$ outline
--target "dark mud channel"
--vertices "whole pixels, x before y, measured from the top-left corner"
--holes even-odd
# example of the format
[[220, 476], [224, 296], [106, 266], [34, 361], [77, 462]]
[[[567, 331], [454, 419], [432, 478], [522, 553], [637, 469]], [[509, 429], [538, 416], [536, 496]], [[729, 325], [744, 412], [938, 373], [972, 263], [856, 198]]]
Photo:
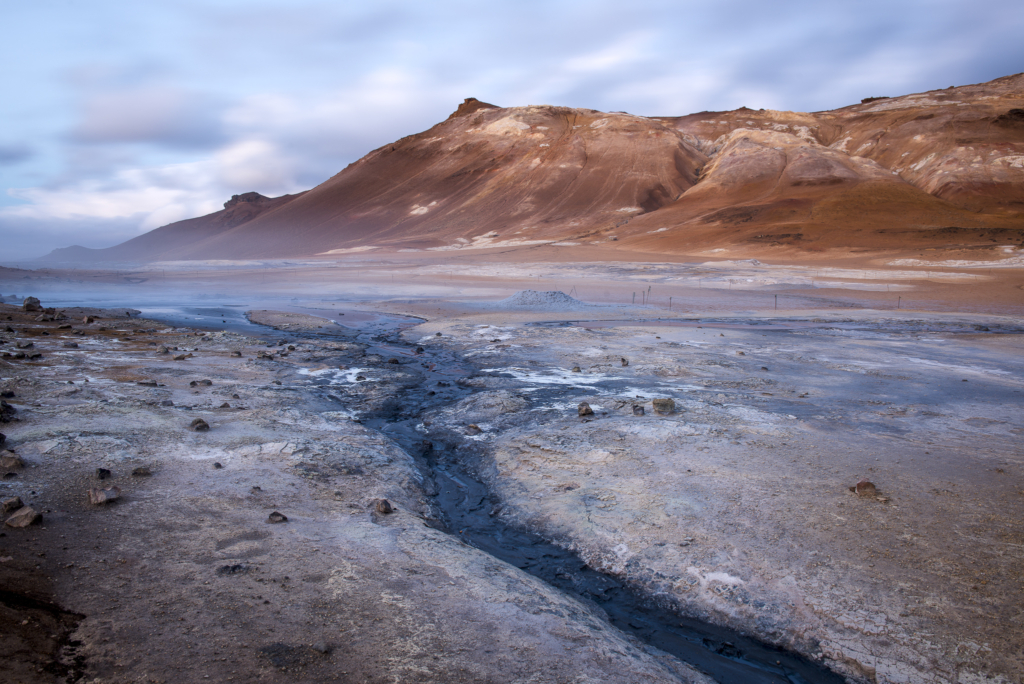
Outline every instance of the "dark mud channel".
[[[360, 422], [391, 437], [420, 462], [426, 477], [436, 485], [435, 503], [440, 512], [442, 528], [474, 547], [523, 570], [605, 612], [610, 623], [646, 643], [678, 658], [724, 684], [747, 682], [758, 684], [839, 684], [844, 678], [797, 654], [780, 650], [733, 631], [679, 615], [670, 606], [658, 605], [619, 580], [591, 568], [577, 556], [534, 533], [509, 526], [494, 512], [501, 503], [474, 474], [472, 448], [468, 449], [449, 431], [425, 434], [417, 428], [425, 411], [462, 400], [477, 390], [458, 384], [458, 380], [474, 374], [476, 367], [441, 345], [433, 345], [418, 354], [415, 345], [399, 340], [397, 328], [388, 334], [378, 330], [355, 335], [355, 341], [367, 346], [365, 354], [399, 359], [403, 368], [422, 380], [396, 388], [395, 406], [401, 406], [390, 415], [367, 415]], [[328, 335], [306, 334], [287, 337], [313, 339]], [[330, 381], [324, 381], [323, 390], [328, 390]], [[544, 390], [554, 395], [563, 390]]]

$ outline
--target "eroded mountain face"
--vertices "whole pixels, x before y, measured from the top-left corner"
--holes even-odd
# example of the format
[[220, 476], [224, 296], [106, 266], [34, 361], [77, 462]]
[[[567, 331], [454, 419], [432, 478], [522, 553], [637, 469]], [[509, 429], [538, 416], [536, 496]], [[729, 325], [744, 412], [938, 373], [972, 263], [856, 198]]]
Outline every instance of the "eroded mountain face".
[[555, 243], [602, 244], [607, 248], [689, 255], [727, 247], [732, 253], [810, 253], [841, 249], [892, 251], [911, 248], [971, 248], [1024, 243], [1024, 73], [986, 83], [893, 98], [869, 98], [861, 104], [828, 112], [804, 113], [746, 109], [657, 118], [548, 106], [501, 108], [469, 98], [443, 123], [375, 150], [308, 193], [268, 201], [237, 203], [221, 212], [167, 226], [126, 244], [91, 255], [98, 259], [174, 259], [306, 256], [371, 247], [436, 250], [526, 246]]

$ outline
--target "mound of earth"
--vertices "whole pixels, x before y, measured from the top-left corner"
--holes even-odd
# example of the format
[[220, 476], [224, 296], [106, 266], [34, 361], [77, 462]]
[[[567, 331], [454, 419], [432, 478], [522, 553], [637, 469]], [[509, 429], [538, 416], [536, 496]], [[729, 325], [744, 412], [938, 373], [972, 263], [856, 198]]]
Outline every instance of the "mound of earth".
[[494, 308], [505, 309], [524, 309], [546, 311], [580, 310], [592, 306], [571, 297], [560, 291], [544, 291], [524, 290], [496, 303]]

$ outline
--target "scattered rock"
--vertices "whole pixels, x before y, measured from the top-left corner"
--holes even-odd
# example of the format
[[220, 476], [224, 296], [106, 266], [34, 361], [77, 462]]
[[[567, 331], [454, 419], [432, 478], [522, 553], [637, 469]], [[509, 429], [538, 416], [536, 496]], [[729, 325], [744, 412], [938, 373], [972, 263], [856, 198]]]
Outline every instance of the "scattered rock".
[[224, 409], [229, 409], [231, 408], [229, 403], [225, 402], [224, 402], [217, 408]]
[[216, 469], [223, 469], [224, 466], [219, 462], [214, 462], [213, 464], [213, 468]]
[[388, 359], [387, 363], [392, 364], [398, 364], [400, 363], [398, 359], [393, 357]]
[[476, 435], [482, 432], [481, 428], [475, 424], [470, 424], [464, 429], [464, 434], [469, 435]]
[[2, 433], [0, 433], [0, 446], [4, 445], [6, 441], [6, 435]]
[[140, 466], [133, 469], [131, 473], [132, 477], [148, 477], [152, 475], [151, 469], [147, 466]]
[[578, 373], [582, 372], [580, 367], [578, 366], [574, 366], [571, 370], [571, 372]]
[[365, 381], [366, 379], [366, 377], [362, 375], [357, 375], [355, 379], [357, 381]]
[[34, 347], [34, 343], [30, 341], [17, 340], [15, 343], [16, 348], [21, 349], [28, 349]]
[[767, 371], [770, 370], [766, 367], [763, 366], [759, 369], [763, 371]]
[[174, 405], [173, 401], [168, 399], [169, 400], [163, 400], [160, 402], [160, 406], [165, 407], [170, 407], [174, 406]]
[[328, 655], [331, 651], [330, 646], [325, 642], [322, 641], [314, 643], [311, 647], [311, 649], [324, 655]]
[[391, 514], [395, 510], [387, 499], [377, 499], [374, 504], [375, 510], [379, 513], [385, 515]]
[[42, 307], [39, 299], [31, 296], [24, 299], [22, 306], [24, 312], [29, 312], [42, 311]]
[[96, 468], [96, 475], [97, 479], [102, 480], [107, 479], [112, 477], [112, 474], [110, 470], [105, 468]]
[[235, 357], [241, 357], [241, 351], [236, 350], [231, 352], [231, 355]]
[[0, 503], [0, 514], [7, 516], [6, 515], [15, 511], [25, 506], [20, 498], [16, 496], [3, 499]]
[[741, 351], [737, 351], [736, 354], [737, 355], [741, 355], [741, 356], [745, 355], [745, 352]]
[[18, 455], [9, 451], [4, 451], [0, 456], [0, 468], [6, 470], [23, 468], [25, 464], [22, 458]]
[[629, 361], [625, 358], [621, 358], [621, 364], [624, 368], [625, 367], [629, 365]]
[[92, 488], [88, 490], [88, 500], [91, 505], [102, 505], [119, 499], [121, 491], [119, 487], [114, 486], [107, 489], [100, 489]]
[[64, 342], [62, 347], [69, 348], [78, 348], [79, 346], [77, 343], [73, 342]]
[[595, 414], [591, 406], [586, 402], [581, 402], [578, 406], [578, 415], [582, 417], [583, 416], [590, 416]]
[[669, 398], [656, 398], [652, 400], [652, 404], [655, 411], [660, 414], [671, 414], [675, 409], [675, 403], [673, 399]]
[[58, 326], [57, 327], [58, 330], [69, 330], [73, 327], [72, 326], [71, 324], [62, 324]]
[[207, 379], [202, 379], [198, 381], [198, 384], [202, 386], [210, 386], [213, 384], [211, 380]]
[[173, 356], [173, 360], [177, 361], [184, 360], [193, 356], [191, 353], [187, 353], [189, 354], [180, 354]]
[[17, 409], [16, 409], [5, 401], [0, 398], [0, 422], [9, 422], [17, 412]]
[[147, 381], [137, 381], [137, 386], [152, 387], [158, 387], [158, 382], [151, 380]]
[[225, 576], [245, 574], [249, 573], [253, 569], [249, 566], [242, 564], [233, 564], [231, 565], [227, 565], [217, 568], [216, 573], [219, 576]]
[[279, 380], [275, 380], [271, 382], [273, 383], [271, 384], [278, 385], [282, 385], [282, 382]]
[[440, 337], [442, 336], [442, 334], [441, 332], [437, 332], [436, 331], [435, 336]]
[[42, 358], [42, 353], [37, 351], [26, 354], [29, 360], [38, 359]]
[[415, 351], [415, 353], [420, 354], [422, 354], [425, 350], [422, 346], [418, 346]]
[[267, 522], [273, 524], [287, 522], [288, 520], [287, 516], [277, 511], [273, 511], [268, 517]]
[[190, 425], [190, 429], [197, 432], [204, 432], [209, 430], [210, 428], [209, 424], [204, 420], [200, 418], [197, 418], [192, 421]]
[[856, 486], [849, 488], [860, 496], [877, 496], [877, 490], [875, 486], [872, 482], [866, 480], [862, 480], [855, 485]]
[[157, 352], [157, 353], [161, 355], [169, 353], [169, 351], [168, 347], [164, 346], [160, 346]]
[[91, 316], [84, 316], [82, 320], [83, 324], [89, 324], [93, 323], [95, 319]]
[[0, 397], [5, 398], [11, 398], [15, 397], [15, 393], [11, 390], [7, 389], [0, 391]]
[[643, 405], [633, 405], [632, 409], [634, 416], [645, 416], [645, 411]]
[[42, 514], [29, 506], [24, 506], [19, 509], [4, 522], [6, 526], [14, 528], [24, 528], [42, 522]]

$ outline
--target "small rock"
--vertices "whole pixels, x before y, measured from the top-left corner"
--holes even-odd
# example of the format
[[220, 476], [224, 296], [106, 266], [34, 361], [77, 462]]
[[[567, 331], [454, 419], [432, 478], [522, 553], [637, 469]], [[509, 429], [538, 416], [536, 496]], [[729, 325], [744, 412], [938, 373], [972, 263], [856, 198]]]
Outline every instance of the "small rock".
[[330, 653], [331, 649], [329, 645], [322, 641], [312, 644], [312, 650], [316, 651], [324, 655], [328, 655]]
[[235, 399], [240, 399], [240, 396], [236, 393], [237, 394], [232, 394], [232, 398]]
[[357, 375], [355, 379], [357, 381], [365, 381], [366, 379], [366, 377], [362, 375]]
[[395, 510], [387, 499], [379, 499], [375, 501], [375, 510], [379, 513], [385, 515], [391, 514]]
[[736, 354], [737, 355], [745, 355], [745, 352], [741, 351], [737, 351]]
[[169, 400], [163, 400], [160, 402], [160, 406], [165, 407], [169, 407], [174, 406], [174, 405], [173, 401], [168, 399]]
[[107, 479], [112, 477], [112, 474], [110, 470], [105, 468], [96, 468], [96, 475], [97, 479], [102, 480]]
[[30, 341], [17, 340], [15, 343], [16, 348], [21, 349], [26, 349], [34, 347], [34, 343]]
[[481, 428], [474, 424], [470, 424], [464, 429], [464, 434], [469, 435], [476, 435], [482, 432]]
[[621, 358], [621, 364], [624, 368], [625, 367], [629, 365], [629, 361], [625, 358]]
[[219, 462], [214, 462], [213, 464], [213, 468], [216, 469], [223, 469], [223, 465]]
[[196, 418], [191, 422], [190, 427], [193, 431], [200, 432], [208, 431], [210, 428], [209, 424], [204, 420], [200, 418]]
[[392, 364], [398, 364], [400, 363], [398, 359], [393, 357], [388, 359], [387, 363]]
[[768, 371], [769, 370], [768, 367], [766, 367], [762, 366], [760, 370], [764, 371]]
[[89, 324], [93, 323], [95, 319], [91, 316], [84, 316], [82, 320], [83, 324]]
[[173, 356], [173, 360], [177, 361], [184, 360], [192, 356], [192, 355], [193, 354], [190, 353], [186, 354], [180, 354]]
[[591, 406], [586, 402], [581, 402], [578, 406], [578, 416], [587, 416], [594, 415], [594, 412]]
[[42, 311], [40, 300], [38, 298], [29, 296], [24, 300], [22, 306], [24, 312]]
[[645, 411], [643, 405], [633, 405], [632, 409], [634, 416], [645, 416]]
[[198, 381], [198, 384], [202, 386], [210, 386], [213, 384], [211, 380], [207, 379], [202, 379]]
[[5, 401], [0, 398], [0, 422], [7, 422], [17, 413], [17, 409], [16, 409]]
[[32, 359], [37, 359], [42, 358], [42, 353], [37, 351], [35, 351], [27, 354], [27, 358], [31, 360]]
[[20, 497], [14, 497], [6, 498], [0, 501], [0, 514], [5, 515], [13, 512], [23, 507], [24, 505]]
[[862, 480], [850, 489], [860, 496], [877, 496], [877, 491], [875, 485], [871, 482], [866, 480]]
[[11, 390], [7, 389], [8, 390], [4, 390], [0, 391], [0, 397], [5, 398], [11, 398], [15, 397], [15, 393]]
[[69, 348], [78, 348], [79, 346], [77, 343], [73, 342], [64, 342], [62, 347]]
[[24, 528], [42, 522], [42, 514], [38, 512], [34, 509], [28, 506], [24, 506], [18, 510], [5, 521], [6, 526], [14, 528]]
[[92, 488], [88, 490], [88, 499], [90, 504], [95, 505], [102, 505], [119, 499], [121, 491], [119, 487], [114, 486], [107, 489], [100, 489]]
[[287, 349], [290, 351], [293, 351], [297, 348], [293, 345], [288, 345]]
[[218, 408], [223, 409], [227, 409], [231, 408], [229, 403], [225, 402], [223, 404], [218, 407]]
[[235, 357], [241, 357], [241, 351], [236, 350], [231, 352], [231, 355]]
[[0, 433], [0, 446], [4, 445], [6, 441], [6, 435], [2, 433]]
[[436, 331], [435, 336], [439, 337], [443, 335], [442, 334], [441, 332], [437, 332]]
[[287, 522], [288, 520], [287, 516], [277, 511], [273, 511], [268, 517], [267, 522], [273, 524]]
[[580, 367], [578, 366], [574, 366], [571, 370], [571, 372], [578, 373], [582, 372]]
[[425, 350], [422, 346], [418, 346], [415, 351], [415, 353], [420, 354], [424, 352]]
[[22, 458], [13, 452], [5, 451], [0, 456], [0, 468], [6, 470], [23, 468], [25, 464]]
[[152, 387], [158, 387], [158, 382], [150, 380], [148, 381], [137, 381], [137, 386]]
[[675, 404], [673, 399], [669, 398], [656, 398], [652, 400], [652, 404], [655, 411], [660, 414], [671, 414], [675, 409]]
[[282, 382], [279, 380], [275, 380], [271, 382], [273, 383], [271, 384], [278, 385], [282, 385]]
[[133, 469], [131, 473], [132, 477], [148, 477], [152, 475], [151, 469], [147, 466], [140, 466]]
[[57, 327], [58, 330], [69, 330], [73, 327], [72, 326], [71, 324], [62, 324], [58, 326]]

